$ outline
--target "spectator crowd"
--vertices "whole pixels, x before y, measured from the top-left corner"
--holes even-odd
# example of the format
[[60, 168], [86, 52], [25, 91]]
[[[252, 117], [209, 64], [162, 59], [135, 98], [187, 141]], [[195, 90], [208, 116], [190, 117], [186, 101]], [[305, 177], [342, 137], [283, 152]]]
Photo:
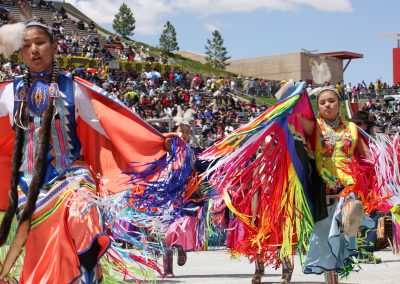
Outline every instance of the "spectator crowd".
[[[109, 63], [115, 59], [139, 62], [146, 61], [168, 63], [162, 55], [152, 56], [148, 49], [138, 44], [123, 44], [118, 37], [110, 34], [105, 36], [102, 45], [94, 22], [75, 21], [69, 17], [67, 12], [62, 5], [57, 11], [52, 1], [30, 1], [34, 7], [49, 10], [52, 14], [52, 22], [47, 24], [43, 18], [35, 19], [51, 26], [51, 30], [58, 43], [58, 56], [83, 56], [87, 58], [100, 60], [101, 64], [99, 69], [86, 70], [82, 68], [74, 70], [67, 70], [102, 87], [144, 119], [155, 121], [154, 126], [163, 132], [171, 131], [169, 119], [176, 124], [184, 120], [195, 125], [197, 142], [206, 148], [225, 135], [230, 133], [237, 127], [255, 117], [268, 106], [256, 104], [255, 97], [273, 97], [285, 81], [268, 80], [254, 78], [203, 76], [175, 70], [161, 74], [157, 72], [143, 72], [139, 73], [134, 70], [123, 71], [109, 68]], [[400, 104], [383, 100], [384, 95], [399, 93], [399, 84], [390, 86], [377, 80], [368, 84], [363, 81], [355, 86], [350, 83], [337, 82], [336, 87], [338, 93], [354, 102], [374, 96], [378, 98], [374, 103], [370, 100], [364, 108], [378, 127], [387, 128], [400, 127]], [[22, 74], [25, 66], [18, 64], [14, 65], [8, 60], [0, 57], [0, 81], [9, 80], [14, 76]], [[0, 25], [13, 21], [9, 14], [8, 9], [2, 8], [0, 12]], [[66, 32], [66, 24], [73, 25], [73, 32]], [[238, 93], [248, 97], [247, 101], [239, 98]], [[6, 0], [0, 0], [0, 3], [11, 4]], [[312, 86], [308, 85], [307, 89], [311, 94]]]

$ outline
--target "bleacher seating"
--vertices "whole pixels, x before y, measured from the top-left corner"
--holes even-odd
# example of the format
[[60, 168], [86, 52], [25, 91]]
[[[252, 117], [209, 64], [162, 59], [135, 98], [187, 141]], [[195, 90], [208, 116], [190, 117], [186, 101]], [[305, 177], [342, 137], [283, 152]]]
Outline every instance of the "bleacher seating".
[[[79, 36], [94, 36], [98, 37], [99, 41], [101, 47], [107, 44], [107, 42], [102, 33], [100, 33], [97, 29], [94, 31], [82, 30], [78, 30], [73, 22], [77, 22], [82, 19], [86, 27], [87, 27], [90, 22], [90, 19], [81, 13], [69, 3], [54, 2], [54, 6], [58, 12], [62, 5], [65, 9], [69, 19], [68, 21], [62, 23], [64, 28], [64, 35], [76, 33]], [[50, 26], [54, 23], [54, 11], [49, 10], [44, 8], [40, 9], [34, 6], [32, 8], [33, 15], [37, 18], [43, 18], [46, 24]], [[21, 20], [21, 18], [17, 7], [6, 3], [1, 3], [1, 7], [7, 8], [10, 12], [10, 17], [12, 17], [19, 21]]]

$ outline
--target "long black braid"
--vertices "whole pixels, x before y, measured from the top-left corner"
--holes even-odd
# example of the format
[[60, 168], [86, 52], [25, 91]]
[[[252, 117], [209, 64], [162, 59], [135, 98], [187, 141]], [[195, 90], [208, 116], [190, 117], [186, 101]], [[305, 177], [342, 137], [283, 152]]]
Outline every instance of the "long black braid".
[[[46, 170], [46, 161], [51, 133], [51, 126], [54, 110], [54, 98], [50, 97], [47, 109], [44, 111], [37, 149], [35, 155], [33, 177], [29, 187], [26, 206], [21, 214], [20, 223], [26, 220], [30, 220], [33, 214], [40, 189], [43, 183]], [[6, 242], [11, 226], [13, 218], [18, 208], [18, 195], [17, 190], [18, 186], [19, 172], [22, 163], [24, 139], [24, 125], [29, 125], [29, 117], [27, 108], [25, 103], [20, 102], [17, 111], [16, 117], [20, 118], [18, 124], [14, 122], [14, 127], [16, 135], [12, 160], [12, 172], [9, 195], [9, 204], [6, 213], [0, 226], [0, 247]], [[50, 82], [58, 82], [59, 69], [55, 59], [54, 61], [51, 78]], [[26, 68], [23, 78], [26, 86], [31, 87], [31, 77], [29, 68]]]
[[[19, 171], [22, 161], [23, 156], [22, 152], [24, 141], [24, 128], [19, 127], [14, 124], [15, 134], [16, 134], [14, 144], [12, 159], [12, 170], [10, 188], [8, 196], [9, 201], [7, 210], [0, 226], [0, 246], [2, 246], [6, 241], [11, 227], [12, 221], [16, 212], [18, 203], [18, 195], [17, 191]], [[25, 113], [23, 110], [25, 109], [24, 105], [21, 103], [18, 108], [17, 113]], [[26, 121], [26, 117], [24, 116], [20, 119]]]

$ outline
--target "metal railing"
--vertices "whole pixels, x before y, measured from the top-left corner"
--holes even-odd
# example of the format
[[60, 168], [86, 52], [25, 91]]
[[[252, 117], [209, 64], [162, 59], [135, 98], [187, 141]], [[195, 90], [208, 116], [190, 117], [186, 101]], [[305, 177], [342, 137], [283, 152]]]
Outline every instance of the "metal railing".
[[172, 131], [174, 127], [174, 123], [173, 119], [169, 117], [170, 118], [161, 118], [149, 119], [145, 120], [149, 123], [158, 123], [156, 122], [164, 123], [168, 123], [168, 131], [171, 132], [172, 132]]

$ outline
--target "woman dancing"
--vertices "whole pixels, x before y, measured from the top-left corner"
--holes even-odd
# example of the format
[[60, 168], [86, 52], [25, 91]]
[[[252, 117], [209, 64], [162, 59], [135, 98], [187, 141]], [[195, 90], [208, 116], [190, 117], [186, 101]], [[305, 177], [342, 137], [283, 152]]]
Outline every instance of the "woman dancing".
[[[61, 74], [55, 56], [56, 44], [48, 27], [36, 21], [29, 21], [25, 24], [18, 24], [24, 40], [20, 52], [27, 67], [22, 78], [17, 76], [12, 82], [0, 82], [0, 124], [2, 131], [0, 142], [0, 164], [3, 174], [10, 176], [11, 183], [3, 179], [0, 188], [2, 210], [7, 210], [0, 225], [0, 247], [9, 241], [9, 247], [5, 260], [1, 265], [0, 281], [5, 279], [25, 246], [26, 256], [23, 263], [20, 283], [71, 283], [75, 281], [86, 283], [96, 283], [103, 278], [98, 260], [107, 252], [112, 242], [104, 226], [111, 228], [113, 224], [105, 224], [96, 202], [98, 196], [122, 192], [134, 188], [129, 175], [124, 172], [132, 161], [146, 166], [155, 161], [168, 167], [164, 158], [173, 145], [174, 138], [167, 138], [136, 117], [127, 109], [100, 89], [83, 80], [71, 78], [70, 74]], [[15, 214], [18, 220], [15, 238], [7, 241]], [[156, 176], [164, 169], [158, 165], [147, 177]], [[134, 257], [130, 256], [131, 260], [151, 264], [151, 260], [144, 262], [139, 253]], [[112, 259], [122, 263], [118, 253], [114, 251]], [[134, 220], [139, 227], [141, 221]], [[181, 180], [187, 180], [184, 173]], [[13, 26], [13, 32], [18, 33]], [[179, 179], [173, 182], [179, 184]]]
[[[368, 148], [363, 139], [359, 139], [357, 127], [355, 123], [344, 120], [340, 113], [340, 96], [333, 87], [323, 87], [317, 94], [318, 107], [320, 115], [313, 121], [301, 118], [303, 129], [305, 133], [310, 139], [314, 139], [315, 147], [314, 152], [317, 172], [322, 178], [324, 186], [322, 188], [326, 195], [327, 217], [315, 223], [305, 264], [305, 273], [325, 274], [325, 281], [330, 284], [338, 283], [338, 272], [349, 270], [352, 263], [351, 256], [356, 256], [357, 243], [356, 239], [358, 230], [361, 223], [370, 228], [374, 227], [373, 220], [364, 216], [363, 206], [361, 202], [351, 190], [355, 182], [351, 172], [346, 171], [346, 166], [354, 161], [357, 154], [366, 159], [370, 156]], [[342, 195], [345, 191], [348, 195]]]

